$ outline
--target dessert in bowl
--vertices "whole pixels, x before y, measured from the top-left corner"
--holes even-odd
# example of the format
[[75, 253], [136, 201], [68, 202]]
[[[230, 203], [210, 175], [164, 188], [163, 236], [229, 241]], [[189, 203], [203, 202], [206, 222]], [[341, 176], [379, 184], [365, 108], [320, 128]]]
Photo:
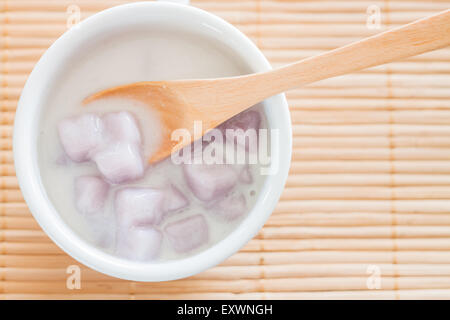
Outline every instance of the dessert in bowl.
[[[157, 147], [160, 130], [158, 117], [152, 110], [132, 99], [105, 99], [83, 106], [82, 101], [92, 93], [112, 86], [141, 81], [195, 78], [225, 77], [266, 70], [271, 67], [258, 49], [241, 33], [223, 20], [201, 10], [179, 5], [159, 3], [138, 3], [113, 8], [93, 16], [67, 32], [46, 52], [34, 69], [25, 87], [17, 111], [14, 136], [14, 156], [19, 183], [31, 211], [48, 235], [63, 249], [81, 262], [99, 271], [121, 278], [144, 281], [158, 281], [176, 279], [197, 273], [220, 262], [240, 248], [257, 233], [276, 205], [287, 177], [291, 152], [291, 136], [289, 112], [283, 95], [275, 96], [223, 123], [212, 139], [210, 134], [186, 148], [179, 154], [150, 165], [147, 160]], [[205, 163], [203, 154], [213, 147], [215, 160], [227, 158], [231, 146], [251, 159], [251, 154], [265, 154], [269, 162], [261, 163], [237, 162]], [[237, 140], [227, 134], [236, 129], [271, 133], [265, 138]], [[224, 154], [217, 157], [217, 137], [223, 138]], [[188, 158], [192, 161], [176, 161]]]

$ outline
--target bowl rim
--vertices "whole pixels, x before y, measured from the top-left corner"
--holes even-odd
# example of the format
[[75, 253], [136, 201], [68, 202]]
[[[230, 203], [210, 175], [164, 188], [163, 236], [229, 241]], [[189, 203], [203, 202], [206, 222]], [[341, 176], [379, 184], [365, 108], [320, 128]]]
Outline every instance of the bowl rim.
[[14, 124], [13, 143], [14, 164], [20, 188], [31, 213], [48, 236], [64, 251], [81, 263], [99, 272], [122, 279], [138, 281], [164, 281], [184, 278], [200, 272], [218, 264], [236, 252], [257, 234], [273, 211], [281, 195], [289, 172], [292, 149], [292, 132], [289, 108], [284, 94], [277, 95], [266, 100], [268, 105], [277, 104], [276, 116], [281, 119], [279, 124], [280, 134], [278, 142], [270, 141], [277, 151], [276, 160], [279, 169], [276, 174], [267, 176], [257, 201], [245, 219], [232, 232], [219, 242], [197, 254], [185, 258], [154, 263], [146, 263], [127, 260], [107, 253], [82, 240], [60, 216], [48, 198], [42, 182], [38, 165], [37, 139], [43, 98], [47, 94], [45, 83], [51, 80], [53, 72], [58, 68], [58, 61], [63, 61], [63, 56], [73, 37], [80, 37], [81, 32], [88, 34], [89, 28], [107, 27], [104, 22], [114, 18], [127, 19], [126, 14], [168, 12], [178, 19], [193, 17], [197, 18], [231, 37], [240, 46], [246, 49], [253, 62], [258, 64], [259, 71], [272, 69], [269, 62], [251, 40], [235, 27], [222, 19], [206, 11], [189, 6], [163, 2], [138, 2], [116, 6], [100, 12], [86, 19], [62, 35], [44, 54], [35, 66], [28, 79], [23, 90], [17, 107]]

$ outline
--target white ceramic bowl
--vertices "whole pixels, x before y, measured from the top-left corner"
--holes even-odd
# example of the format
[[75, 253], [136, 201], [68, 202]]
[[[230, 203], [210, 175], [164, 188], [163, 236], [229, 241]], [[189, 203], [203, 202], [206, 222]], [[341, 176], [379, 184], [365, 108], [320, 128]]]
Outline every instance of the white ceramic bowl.
[[60, 216], [48, 197], [40, 177], [37, 143], [39, 132], [39, 126], [45, 99], [51, 92], [58, 73], [75, 51], [81, 49], [105, 36], [128, 27], [150, 28], [155, 25], [160, 27], [177, 28], [218, 39], [243, 59], [254, 72], [264, 71], [271, 68], [269, 63], [257, 47], [243, 34], [234, 27], [220, 18], [202, 10], [187, 6], [160, 2], [146, 3], [142, 2], [115, 7], [99, 13], [87, 19], [68, 31], [51, 46], [36, 65], [23, 90], [16, 113], [14, 131], [14, 156], [16, 172], [23, 195], [33, 215], [43, 229], [54, 242], [70, 255], [82, 263], [100, 272], [120, 278], [138, 281], [162, 281], [182, 278], [198, 273], [219, 263], [237, 251], [257, 233], [271, 214], [278, 201], [287, 179], [291, 156], [291, 124], [289, 111], [285, 96], [281, 94], [266, 100], [264, 106], [270, 129], [279, 129], [279, 139], [271, 139], [272, 157], [271, 166], [279, 167], [277, 173], [267, 177], [253, 209], [237, 228], [223, 240], [198, 254], [183, 259], [152, 263], [134, 262], [105, 253], [80, 238]]

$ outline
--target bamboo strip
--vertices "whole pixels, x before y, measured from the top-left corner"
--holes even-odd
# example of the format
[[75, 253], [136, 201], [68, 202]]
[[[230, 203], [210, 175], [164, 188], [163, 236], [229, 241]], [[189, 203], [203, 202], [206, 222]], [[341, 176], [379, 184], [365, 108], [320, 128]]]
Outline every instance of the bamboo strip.
[[15, 170], [13, 165], [11, 164], [0, 164], [0, 175], [3, 176], [15, 176]]
[[[309, 57], [318, 54], [323, 53], [329, 50], [311, 50], [303, 49], [303, 44], [299, 43], [295, 45], [296, 41], [290, 38], [283, 41], [285, 47], [280, 48], [281, 44], [274, 45], [274, 47], [259, 46], [265, 54], [270, 51], [277, 49], [281, 49], [285, 52], [284, 56], [290, 57], [292, 54], [296, 56], [288, 59], [287, 62], [289, 62], [295, 58], [296, 60]], [[449, 57], [449, 53], [447, 49], [438, 50], [426, 53], [405, 59], [397, 63], [412, 63], [447, 62]], [[287, 63], [283, 60], [281, 64], [279, 60], [268, 58], [272, 63], [273, 68], [280, 67]], [[250, 37], [253, 41], [258, 42], [259, 37], [251, 36]], [[385, 64], [388, 71], [389, 69], [389, 64]]]
[[395, 222], [396, 225], [423, 226], [445, 226], [450, 224], [450, 216], [445, 213], [417, 213], [413, 214], [405, 213], [395, 213], [394, 217], [391, 212], [329, 212], [322, 212], [318, 211], [309, 213], [281, 213], [275, 212], [267, 222], [265, 226], [329, 226], [333, 227], [338, 226], [366, 226], [391, 225]]
[[[0, 88], [0, 97], [3, 99], [19, 99], [22, 88], [1, 87]], [[2, 112], [0, 120], [0, 124], [2, 125], [7, 124], [13, 124], [14, 118], [14, 113], [12, 112]]]
[[[0, 65], [0, 73], [5, 74], [29, 74], [37, 61], [27, 62], [13, 62], [3, 61]], [[13, 98], [18, 99], [18, 95], [14, 97], [6, 97], [9, 98]]]
[[4, 255], [0, 255], [0, 267], [15, 268], [15, 267], [32, 269], [39, 268], [66, 268], [71, 265], [78, 265], [78, 263], [67, 255], [41, 255], [37, 256], [27, 255], [15, 255], [8, 254]]
[[[265, 279], [309, 277], [334, 277], [338, 276], [343, 277], [343, 281], [346, 277], [367, 276], [367, 269], [369, 265], [362, 264], [308, 265], [301, 264], [284, 266], [280, 265], [262, 266], [234, 266], [217, 267], [210, 269], [191, 278], [193, 280], [231, 280], [267, 278]], [[0, 277], [5, 281], [65, 281], [67, 277], [66, 269], [34, 269], [12, 268], [4, 268], [0, 270]], [[379, 264], [380, 272], [381, 276], [412, 276], [416, 277], [431, 276], [449, 276], [449, 265], [402, 265], [394, 266], [390, 264]], [[123, 282], [123, 280], [110, 277], [94, 271], [88, 268], [83, 267], [81, 270], [82, 282], [107, 281], [116, 282]]]
[[[311, 110], [315, 111], [334, 110], [355, 110], [359, 111], [372, 110], [389, 110], [393, 111], [398, 110], [416, 110], [414, 109], [427, 110], [431, 109], [436, 110], [446, 110], [450, 108], [448, 101], [449, 100], [444, 98], [440, 99], [398, 99], [378, 98], [366, 99], [368, 98], [354, 99], [341, 99], [324, 97], [316, 98], [310, 98], [306, 99], [302, 98], [291, 98], [289, 92], [287, 95], [291, 110]], [[297, 119], [293, 119], [294, 123]]]
[[[328, 290], [363, 290], [367, 289], [367, 277], [362, 277], [346, 278], [344, 282], [339, 278], [307, 278], [285, 279], [270, 279], [272, 280], [260, 279], [258, 281], [248, 280], [237, 280], [232, 282], [224, 281], [213, 281], [211, 280], [203, 282], [199, 281], [192, 282], [184, 281], [182, 287], [184, 287], [190, 292], [206, 292], [228, 291], [241, 293], [266, 291], [275, 292], [285, 292], [292, 291], [300, 287], [306, 291], [322, 291], [326, 288]], [[395, 289], [421, 289], [425, 288], [432, 289], [447, 289], [450, 281], [447, 277], [442, 277], [438, 279], [433, 278], [411, 277], [401, 277], [397, 278], [389, 277], [381, 277], [381, 287], [388, 290]], [[156, 286], [152, 286], [141, 283], [136, 283], [136, 292], [174, 292], [172, 288], [166, 285]], [[180, 287], [180, 282], [174, 284]], [[190, 288], [195, 284], [195, 289]], [[92, 290], [88, 287], [86, 291]], [[216, 286], [218, 290], [214, 290]]]
[[103, 10], [110, 7], [122, 4], [131, 2], [133, 1], [115, 0], [96, 0], [95, 2], [91, 1], [81, 0], [83, 1], [78, 0], [70, 1], [65, 0], [61, 1], [52, 1], [28, 0], [22, 1], [9, 1], [7, 7], [8, 11], [34, 11], [38, 10], [51, 11], [61, 11], [65, 12], [68, 6], [72, 4], [80, 6], [83, 6], [83, 8], [92, 8], [92, 10], [98, 11]]
[[[267, 293], [235, 294], [229, 293], [185, 294], [144, 294], [140, 295], [118, 294], [81, 294], [77, 293], [73, 294], [60, 294], [62, 293], [54, 294], [0, 294], [0, 299], [11, 300], [78, 300], [76, 299], [85, 300], [100, 300], [104, 299], [119, 300], [135, 299], [150, 300], [166, 299], [181, 300], [189, 299], [188, 300], [207, 299], [228, 300], [241, 299], [252, 300], [250, 299], [259, 300], [266, 299]], [[294, 296], [302, 296], [302, 294], [300, 293]], [[305, 296], [312, 296], [308, 292]], [[345, 294], [341, 295], [345, 297]], [[390, 296], [394, 296], [392, 293]]]
[[[1, 79], [4, 86], [10, 86], [23, 87], [28, 77], [26, 74], [5, 74], [7, 75], [2, 75]], [[8, 54], [4, 53], [8, 50], [3, 50], [2, 49], [1, 54], [4, 58], [8, 58]]]
[[[220, 265], [225, 266], [275, 265], [307, 264], [348, 263], [379, 264], [377, 263], [389, 264], [395, 261], [399, 264], [426, 264], [435, 265], [450, 264], [450, 252], [446, 251], [407, 251], [393, 252], [371, 251], [364, 252], [358, 251], [324, 251], [273, 252], [240, 252], [234, 255]], [[79, 264], [71, 258], [65, 255], [41, 255], [37, 256], [23, 255], [9, 255], [0, 255], [0, 266], [11, 268], [66, 268], [70, 265]]]
[[[265, 24], [290, 24], [294, 23], [309, 24], [321, 24], [325, 23], [342, 24], [352, 24], [365, 25], [368, 17], [365, 11], [350, 13], [345, 13], [325, 12], [320, 14], [312, 13], [294, 12], [284, 11], [284, 12], [257, 10], [246, 11], [233, 9], [217, 10], [213, 13], [234, 24], [254, 24], [258, 23]], [[43, 21], [47, 24], [51, 23], [58, 24], [65, 24], [68, 16], [65, 10], [54, 12], [47, 12], [43, 11], [31, 12], [5, 12], [0, 14], [0, 23], [23, 24], [37, 24]], [[406, 24], [413, 21], [435, 13], [435, 11], [411, 11], [407, 12], [396, 12], [390, 13], [380, 12], [381, 21], [385, 21], [389, 18], [389, 24]], [[82, 21], [96, 12], [88, 9], [80, 10], [80, 17]]]
[[[315, 55], [360, 40], [360, 36], [352, 35], [355, 37], [350, 37], [345, 34], [341, 36], [335, 36], [334, 39], [319, 35], [309, 38], [306, 34], [296, 35], [292, 37], [283, 37], [279, 34], [275, 34], [271, 36], [250, 33], [250, 38], [258, 44], [270, 61], [275, 63], [288, 61], [289, 62]], [[446, 62], [449, 58], [449, 53], [448, 49], [442, 49], [429, 52], [402, 60], [396, 63], [407, 63], [440, 62]], [[390, 63], [385, 66], [379, 66], [378, 69], [389, 69]]]
[[361, 73], [383, 73], [406, 75], [417, 75], [430, 73], [433, 74], [448, 74], [450, 70], [448, 62], [444, 61], [422, 61], [407, 60], [403, 61], [393, 62], [388, 64], [375, 67], [363, 70]]
[[[267, 58], [273, 62], [288, 61], [321, 53], [327, 50], [333, 49], [361, 39], [357, 36], [351, 37], [346, 36], [330, 38], [325, 36], [308, 37], [305, 35], [298, 35], [292, 38], [281, 38], [278, 34], [271, 37], [264, 35], [256, 37], [249, 35], [256, 42], [262, 42], [257, 44], [263, 51]], [[398, 62], [392, 63], [394, 65], [404, 63], [419, 63], [423, 64], [448, 62], [449, 58], [449, 50], [445, 48], [408, 58]], [[392, 64], [388, 64], [384, 67], [381, 66], [377, 67], [383, 69]]]
[[[343, 277], [344, 282], [346, 277], [367, 276], [367, 270], [370, 265], [364, 264], [335, 264], [331, 265], [317, 264], [299, 264], [295, 265], [243, 266], [234, 266], [215, 267], [196, 276], [190, 279], [221, 279], [225, 280], [246, 279], [258, 279], [263, 278], [267, 279], [276, 278], [293, 278], [316, 277], [334, 277], [338, 276]], [[390, 277], [397, 276], [449, 276], [449, 272], [448, 265], [406, 265], [376, 264], [380, 271], [380, 276], [386, 276]], [[20, 276], [14, 268], [13, 274], [20, 280]], [[55, 272], [52, 270], [44, 274]]]
[[369, 87], [386, 85], [387, 77], [389, 77], [390, 86], [398, 88], [416, 86], [422, 86], [440, 88], [446, 88], [450, 87], [450, 75], [446, 74], [433, 74], [427, 75], [423, 74], [417, 75], [410, 74], [406, 75], [398, 74], [389, 74], [389, 76], [385, 74], [348, 74], [350, 75], [345, 75], [334, 78], [323, 80], [309, 85], [310, 88], [329, 88], [353, 86], [354, 87]]
[[352, 187], [335, 186], [327, 187], [322, 186], [318, 187], [306, 187], [295, 187], [285, 188], [280, 200], [316, 200], [321, 199], [328, 200], [332, 199], [341, 200], [387, 200], [391, 199], [402, 200], [418, 200], [422, 199], [426, 200], [437, 199], [450, 199], [450, 187], [444, 186], [436, 186], [414, 187], [410, 186], [404, 187], [368, 187], [364, 186]]
[[296, 148], [356, 148], [355, 147], [364, 149], [369, 148], [450, 148], [450, 137], [407, 137], [402, 137], [323, 137], [297, 137], [293, 142], [293, 147]]
[[[241, 31], [250, 37], [254, 36], [263, 35], [267, 37], [279, 37], [285, 39], [289, 38], [296, 42], [296, 39], [303, 37], [323, 36], [330, 37], [367, 37], [400, 25], [390, 25], [389, 28], [382, 24], [378, 30], [368, 29], [365, 24], [338, 24], [334, 23], [333, 25], [321, 24], [315, 25], [299, 23], [283, 24], [256, 24], [242, 24], [238, 26]], [[285, 44], [290, 48], [293, 48], [286, 40]]]
[[2, 112], [0, 115], [0, 125], [9, 124], [13, 123], [14, 119], [14, 113], [12, 112]]
[[[182, 282], [169, 282], [172, 286], [166, 284], [156, 285], [151, 285], [137, 282], [135, 288], [137, 293], [162, 292], [220, 292], [220, 291], [241, 293], [266, 291], [275, 292], [286, 292], [293, 291], [297, 288], [307, 291], [340, 290], [363, 290], [367, 289], [367, 276], [363, 277], [347, 277], [344, 282], [338, 277], [317, 278], [273, 279], [243, 280], [227, 281], [213, 280], [205, 281], [199, 280], [191, 281], [187, 280]], [[381, 277], [381, 287], [388, 290], [397, 289], [448, 289], [450, 285], [450, 277], [431, 278], [427, 277]], [[86, 288], [86, 291], [96, 290], [94, 285], [93, 288]]]
[[[134, 283], [133, 288], [135, 293], [189, 293], [224, 292], [243, 293], [269, 291], [270, 292], [289, 292], [300, 287], [306, 291], [341, 290], [367, 290], [367, 277], [347, 277], [344, 282], [340, 277], [328, 277], [326, 278], [269, 279], [224, 281], [220, 280], [188, 280], [160, 283]], [[381, 277], [381, 287], [386, 290], [425, 289], [448, 289], [450, 285], [450, 277], [431, 278], [427, 277]], [[65, 282], [51, 282], [29, 281], [25, 282], [15, 281], [9, 281], [0, 284], [0, 288], [3, 292], [14, 293], [55, 293], [68, 291]], [[84, 282], [79, 292], [82, 293], [102, 293], [107, 286], [110, 293], [128, 293], [130, 289], [129, 284], [125, 282], [107, 281], [97, 282]]]
[[[2, 100], [0, 97], [0, 112], [16, 111], [17, 103], [16, 101], [8, 100]], [[0, 125], [0, 127], [7, 127], [12, 128], [12, 126], [5, 125], [7, 126]]]
[[[29, 48], [25, 49], [13, 49], [15, 50], [7, 49], [3, 49], [1, 52], [0, 57], [3, 61], [16, 62], [14, 61], [21, 62], [25, 62], [30, 61], [37, 62], [41, 56], [45, 51], [44, 49], [32, 49]], [[23, 82], [9, 82], [8, 85], [19, 85]]]
[[389, 89], [384, 87], [372, 88], [325, 88], [303, 87], [305, 88], [296, 89], [289, 92], [289, 96], [295, 98], [320, 98], [324, 97], [335, 98], [355, 98], [359, 99], [364, 98], [372, 98], [411, 99], [446, 99], [448, 96], [448, 89], [444, 88], [423, 87], [405, 88], [401, 88], [393, 87]]
[[396, 226], [446, 226], [450, 223], [446, 213], [434, 213], [418, 214], [396, 213], [394, 218], [390, 212], [344, 212], [334, 213], [317, 211], [309, 213], [275, 213], [266, 224], [267, 227], [276, 226], [280, 227], [299, 226], [305, 227], [310, 226], [325, 227], [350, 226], [348, 227], [365, 226], [386, 226], [391, 225], [395, 222]]
[[25, 242], [46, 242], [50, 240], [43, 230], [39, 229], [40, 230], [16, 230], [0, 229], [0, 238], [3, 242], [8, 241], [14, 242], [18, 241]]
[[241, 252], [261, 252], [294, 251], [316, 251], [327, 250], [350, 251], [386, 251], [390, 250], [401, 251], [448, 251], [450, 247], [448, 238], [417, 238], [411, 239], [407, 238], [397, 238], [393, 241], [391, 238], [381, 239], [366, 239], [358, 238], [358, 242], [353, 238], [340, 238], [326, 239], [322, 238], [312, 239], [279, 239], [282, 237], [274, 239], [254, 240], [241, 250]]
[[120, 300], [135, 299], [133, 295], [127, 294], [110, 294], [106, 293], [98, 294], [82, 294], [75, 292], [76, 293], [68, 294], [64, 293], [64, 294], [59, 293], [57, 294], [18, 294], [0, 293], [0, 299], [9, 300]]
[[[260, 10], [260, 12], [247, 12], [239, 11], [239, 14], [234, 11], [229, 11], [221, 10], [216, 12], [216, 14], [229, 21], [235, 21], [238, 23], [252, 23], [273, 24], [289, 24], [293, 23], [306, 24], [321, 24], [329, 22], [339, 24], [366, 24], [368, 17], [367, 12], [349, 13], [325, 12], [320, 14], [299, 12], [277, 11], [265, 12], [264, 10]], [[389, 25], [406, 24], [410, 22], [427, 16], [432, 14], [437, 11], [419, 11], [397, 12], [391, 12], [387, 13], [382, 11], [380, 13], [380, 20], [383, 21], [383, 25], [386, 25], [385, 21], [389, 19]]]
[[434, 175], [441, 174], [446, 174], [450, 173], [450, 164], [446, 161], [419, 161], [421, 160], [413, 161], [360, 161], [360, 159], [354, 160], [338, 160], [334, 159], [325, 161], [319, 159], [315, 159], [310, 161], [293, 161], [291, 164], [290, 174], [311, 173], [318, 173], [322, 174], [335, 173], [346, 173], [350, 174], [355, 173], [389, 173], [412, 174], [430, 174]]
[[[398, 11], [411, 11], [416, 10], [420, 11], [427, 10], [444, 10], [448, 7], [446, 2], [439, 2], [435, 1], [431, 2], [423, 1], [408, 1], [407, 3], [395, 1], [390, 1], [387, 3], [384, 1], [341, 1], [337, 2], [331, 1], [322, 1], [318, 2], [312, 1], [305, 2], [291, 1], [262, 1], [258, 4], [260, 11], [272, 11], [277, 10], [283, 12], [298, 12], [302, 13], [307, 12], [319, 13], [324, 12], [363, 12], [371, 5], [377, 5], [383, 11], [387, 10], [391, 13]], [[255, 10], [256, 5], [254, 1], [224, 1], [192, 0], [192, 4], [208, 10], [238, 9], [241, 10]]]
[[[13, 163], [13, 155], [12, 151], [8, 150], [0, 150], [0, 163], [3, 164], [8, 164]], [[6, 149], [12, 149], [12, 141], [10, 140], [4, 144], [6, 144], [7, 145], [3, 147]], [[1, 142], [4, 139], [0, 139]]]
[[293, 148], [293, 161], [302, 160], [357, 160], [361, 161], [370, 160], [437, 160], [450, 160], [450, 152], [444, 149], [422, 148], [398, 148], [388, 149], [384, 148], [374, 149], [340, 148], [342, 149], [320, 148], [310, 148], [306, 149]]
[[0, 202], [19, 202], [23, 201], [23, 198], [21, 193], [20, 190], [11, 190], [7, 189], [5, 190], [0, 190]]
[[310, 292], [299, 291], [295, 292], [285, 292], [281, 293], [271, 292], [245, 293], [241, 294], [235, 293], [188, 293], [164, 294], [160, 293], [152, 294], [86, 294], [75, 293], [69, 294], [65, 293], [49, 294], [0, 294], [0, 298], [8, 300], [14, 300], [31, 299], [42, 300], [49, 299], [53, 300], [68, 299], [88, 299], [92, 300], [101, 299], [123, 300], [128, 299], [146, 299], [156, 300], [160, 299], [189, 300], [205, 299], [228, 300], [262, 300], [295, 299], [299, 300], [308, 299], [340, 299], [353, 299], [357, 300], [370, 299], [448, 299], [450, 294], [450, 290], [435, 289], [433, 290], [368, 290], [346, 291], [332, 291]]
[[[353, 74], [381, 74], [392, 73], [417, 76], [423, 74], [449, 74], [448, 59], [445, 59], [443, 55], [441, 60], [427, 59], [427, 57], [416, 56], [416, 59], [411, 58], [379, 66], [361, 70]], [[299, 58], [304, 58], [304, 51], [300, 51], [301, 56], [298, 56], [293, 53], [289, 53], [287, 49], [284, 50], [279, 53], [269, 49], [263, 49], [262, 51], [271, 63], [273, 68], [281, 67], [285, 65], [299, 60]]]
[[8, 36], [13, 37], [38, 37], [36, 38], [49, 37], [55, 39], [63, 34], [67, 29], [66, 24], [57, 25], [45, 24], [42, 23], [38, 25], [31, 25], [29, 26], [20, 24], [16, 25], [5, 24], [1, 25], [0, 32]]
[[308, 213], [274, 213], [265, 226], [323, 226], [327, 227], [346, 226], [370, 226], [391, 225], [394, 223], [398, 226], [404, 225], [409, 226], [444, 226], [449, 225], [450, 218], [445, 212], [435, 213], [395, 213], [395, 218], [390, 211], [384, 212], [351, 212], [323, 212], [319, 211]]
[[16, 230], [38, 230], [42, 229], [40, 227], [35, 220], [35, 219], [30, 216], [25, 216], [27, 217], [0, 217], [0, 223], [1, 229], [5, 230], [9, 229]]
[[[0, 254], [23, 255], [37, 256], [42, 255], [60, 255], [65, 254], [53, 243], [49, 241], [38, 243], [34, 243], [26, 242], [28, 243], [14, 242], [4, 242], [0, 243]], [[1, 270], [0, 273], [0, 280], [1, 278]]]
[[[337, 173], [319, 174], [310, 172], [306, 173], [301, 173], [297, 174], [291, 174], [288, 179], [287, 184], [287, 188], [304, 187], [332, 186], [336, 187], [340, 186], [344, 187], [349, 186], [390, 186], [394, 185], [398, 187], [401, 186], [407, 187], [424, 186], [450, 186], [450, 176], [443, 174], [438, 175], [414, 174], [372, 174], [347, 174]], [[18, 183], [16, 177], [0, 177], [0, 186], [4, 189], [18, 189]]]
[[12, 138], [12, 131], [13, 133], [12, 127], [8, 126], [0, 125], [0, 138]]
[[286, 185], [287, 188], [296, 187], [338, 186], [422, 186], [428, 186], [450, 185], [450, 175], [444, 175], [404, 174], [376, 174], [372, 173], [366, 174], [352, 174], [348, 173], [344, 174], [339, 173], [335, 174], [321, 174], [308, 173], [304, 174], [293, 174], [289, 175]]
[[[38, 268], [34, 269], [20, 268], [0, 268], [0, 279], [3, 279], [3, 281], [26, 281], [30, 280], [47, 281], [66, 281], [68, 275], [66, 268]], [[113, 281], [124, 282], [126, 281], [116, 278], [110, 277], [86, 267], [80, 267], [82, 279], [83, 282], [96, 281]]]
[[365, 299], [449, 299], [450, 290], [434, 289], [436, 290], [397, 290], [393, 291], [389, 290], [366, 290], [344, 291], [331, 291], [309, 292], [302, 292], [304, 291], [278, 293], [274, 292], [248, 293], [239, 294], [231, 293], [183, 294], [145, 294], [132, 296], [137, 299], [208, 299], [208, 298], [233, 300], [234, 299], [253, 299], [257, 300], [274, 299], [321, 299], [356, 299], [360, 300]]
[[17, 189], [18, 187], [18, 182], [16, 177], [6, 176], [0, 176], [0, 189]]
[[352, 252], [346, 251], [303, 251], [299, 252], [265, 252], [259, 253], [247, 252], [243, 253], [239, 252], [228, 259], [221, 265], [248, 265], [299, 264], [322, 263], [346, 263], [350, 262], [355, 263], [375, 264], [380, 263], [417, 264], [443, 264], [450, 263], [450, 252], [446, 251], [406, 251], [400, 252], [356, 251]]
[[394, 225], [390, 226], [363, 226], [341, 227], [289, 227], [285, 226], [277, 227], [266, 227], [259, 232], [260, 238], [267, 239], [324, 239], [347, 238], [352, 239], [389, 238], [395, 236], [396, 239], [401, 238], [443, 238], [450, 237], [450, 227], [446, 226], [403, 226]]
[[172, 299], [190, 299], [208, 299], [208, 297], [218, 299], [255, 299], [259, 300], [270, 299], [329, 299], [397, 299], [401, 298], [408, 299], [448, 299], [450, 294], [449, 290], [397, 290], [393, 291], [383, 290], [358, 290], [356, 291], [332, 291], [310, 292], [303, 292], [299, 291], [295, 292], [287, 292], [279, 293], [271, 292], [238, 294], [232, 293], [214, 294], [210, 293], [206, 294], [172, 294], [168, 295], [156, 294], [153, 295], [149, 294], [135, 295], [136, 299]]
[[26, 216], [30, 215], [29, 209], [28, 208], [25, 203], [0, 203], [0, 216]]
[[53, 43], [55, 39], [48, 38], [48, 39], [44, 38], [24, 37], [20, 37], [2, 36], [0, 44], [0, 50], [11, 49], [15, 49], [17, 48], [22, 49], [26, 49], [30, 48], [35, 49], [43, 48], [46, 49]]
[[[258, 4], [261, 11], [272, 11], [276, 10], [293, 12], [358, 12], [365, 11], [367, 7], [374, 4], [378, 6], [383, 10], [389, 9], [390, 12], [401, 11], [443, 10], [448, 8], [446, 1], [435, 1], [431, 2], [421, 1], [409, 1], [405, 2], [393, 1], [389, 1], [389, 6], [383, 1], [342, 1], [336, 2], [332, 1], [308, 2], [282, 1], [278, 2], [272, 1], [263, 1]], [[45, 0], [15, 0], [14, 3], [9, 3], [8, 8], [9, 11], [36, 11], [34, 10], [57, 11], [64, 10], [69, 4], [74, 4], [97, 11], [101, 10], [105, 8], [125, 3], [132, 2], [132, 0], [97, 0], [94, 2], [87, 0], [66, 0], [50, 2]], [[255, 10], [257, 4], [253, 1], [243, 1], [239, 0], [225, 1], [197, 0], [192, 0], [192, 4], [212, 11], [225, 9], [248, 10]]]
[[450, 200], [365, 200], [292, 200], [290, 201], [283, 201], [279, 202], [275, 210], [276, 213], [310, 213], [319, 212], [323, 213], [334, 212], [365, 212], [369, 213], [374, 212], [380, 212], [384, 213], [388, 212], [403, 213], [450, 213]]
[[[447, 136], [450, 132], [450, 128], [445, 125], [422, 125], [400, 124], [377, 124], [351, 125], [347, 124], [328, 126], [330, 125], [312, 124], [296, 124], [297, 120], [293, 120], [293, 134], [295, 138], [298, 136], [324, 137], [331, 136], [340, 136], [344, 137], [353, 136], [367, 136], [365, 137], [374, 136], [419, 136], [423, 137], [430, 136]], [[304, 119], [300, 119], [301, 122]]]
[[393, 75], [394, 74], [427, 74], [425, 73], [442, 74], [440, 73], [448, 74], [450, 71], [450, 66], [448, 62], [442, 61], [428, 61], [424, 62], [420, 61], [414, 61], [408, 60], [406, 61], [393, 62], [386, 65], [379, 66], [368, 69], [365, 71], [374, 72], [389, 72]]

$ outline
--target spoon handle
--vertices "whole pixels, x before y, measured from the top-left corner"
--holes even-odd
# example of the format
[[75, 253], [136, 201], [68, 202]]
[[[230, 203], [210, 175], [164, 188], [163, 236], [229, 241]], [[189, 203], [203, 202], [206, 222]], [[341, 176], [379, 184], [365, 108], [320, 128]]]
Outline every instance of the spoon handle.
[[364, 39], [322, 54], [314, 56], [272, 71], [247, 76], [247, 85], [256, 84], [253, 94], [255, 103], [273, 95], [293, 88], [298, 87], [317, 81], [349, 73], [370, 67], [379, 65], [444, 47], [450, 44], [450, 9], [437, 14], [385, 32]]

